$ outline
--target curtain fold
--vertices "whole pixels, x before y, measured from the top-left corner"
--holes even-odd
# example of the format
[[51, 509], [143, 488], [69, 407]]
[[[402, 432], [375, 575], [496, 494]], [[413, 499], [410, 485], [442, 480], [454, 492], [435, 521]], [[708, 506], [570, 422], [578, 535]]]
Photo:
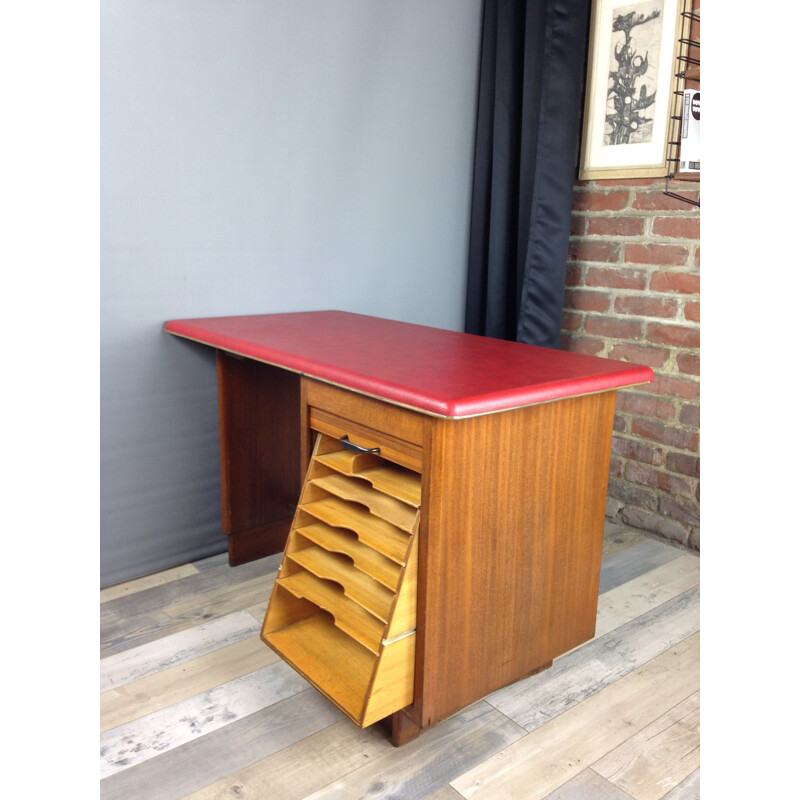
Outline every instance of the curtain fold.
[[557, 348], [560, 331], [587, 40], [590, 0], [484, 0], [482, 39], [465, 322], [466, 332]]

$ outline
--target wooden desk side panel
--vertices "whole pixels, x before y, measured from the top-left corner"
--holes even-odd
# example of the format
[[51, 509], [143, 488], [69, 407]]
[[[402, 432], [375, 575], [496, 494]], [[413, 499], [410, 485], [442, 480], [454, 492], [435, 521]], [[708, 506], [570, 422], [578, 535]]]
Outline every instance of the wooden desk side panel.
[[229, 536], [229, 562], [234, 565], [282, 551], [302, 484], [301, 455], [298, 445], [301, 436], [300, 377], [283, 369], [218, 351], [217, 362], [222, 518], [223, 532]]
[[423, 730], [494, 690], [525, 677], [594, 634], [615, 394], [609, 392], [464, 420], [430, 420], [423, 478], [423, 513], [420, 532], [419, 594], [415, 703], [408, 714]]

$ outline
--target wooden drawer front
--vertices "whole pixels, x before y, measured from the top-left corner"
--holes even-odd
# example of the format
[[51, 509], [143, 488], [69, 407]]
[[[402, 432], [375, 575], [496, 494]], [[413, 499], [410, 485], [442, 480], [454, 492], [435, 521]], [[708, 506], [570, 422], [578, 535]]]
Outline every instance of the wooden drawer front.
[[422, 450], [425, 416], [384, 402], [312, 380], [304, 379], [304, 389], [311, 428], [337, 439], [346, 434], [351, 441], [364, 447], [381, 447], [381, 456], [421, 473]]
[[366, 726], [413, 703], [416, 612], [417, 556], [421, 479], [417, 473], [374, 453], [357, 453], [342, 447], [336, 438], [321, 432], [318, 436], [262, 631], [264, 641], [360, 726]]

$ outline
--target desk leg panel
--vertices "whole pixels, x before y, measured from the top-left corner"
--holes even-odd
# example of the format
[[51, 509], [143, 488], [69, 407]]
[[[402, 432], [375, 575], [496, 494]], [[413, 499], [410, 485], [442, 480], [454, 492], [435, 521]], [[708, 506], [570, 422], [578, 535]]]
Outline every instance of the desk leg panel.
[[614, 405], [614, 391], [464, 420], [431, 420], [426, 444], [421, 525], [415, 702], [409, 714], [423, 730], [478, 699], [547, 666], [552, 659], [594, 636]]
[[222, 520], [223, 531], [229, 538], [229, 561], [233, 566], [283, 550], [301, 486], [301, 454], [298, 448], [300, 436], [300, 379], [297, 374], [270, 365], [218, 351], [217, 362]]

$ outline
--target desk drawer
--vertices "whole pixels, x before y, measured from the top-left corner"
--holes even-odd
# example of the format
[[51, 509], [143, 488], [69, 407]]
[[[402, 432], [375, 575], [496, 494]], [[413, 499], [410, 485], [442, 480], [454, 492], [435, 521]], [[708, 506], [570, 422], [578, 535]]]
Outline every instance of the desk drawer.
[[[417, 536], [421, 498], [421, 475], [378, 454], [357, 452], [343, 447], [335, 437], [319, 432], [262, 631], [262, 639], [357, 724], [365, 727], [413, 703], [416, 628]], [[323, 411], [322, 425], [329, 425]]]
[[425, 419], [424, 415], [310, 379], [304, 379], [303, 390], [308, 410], [310, 427], [337, 440], [346, 435], [350, 442], [367, 449], [379, 447], [382, 456], [391, 461], [418, 472], [422, 472], [422, 448]]

